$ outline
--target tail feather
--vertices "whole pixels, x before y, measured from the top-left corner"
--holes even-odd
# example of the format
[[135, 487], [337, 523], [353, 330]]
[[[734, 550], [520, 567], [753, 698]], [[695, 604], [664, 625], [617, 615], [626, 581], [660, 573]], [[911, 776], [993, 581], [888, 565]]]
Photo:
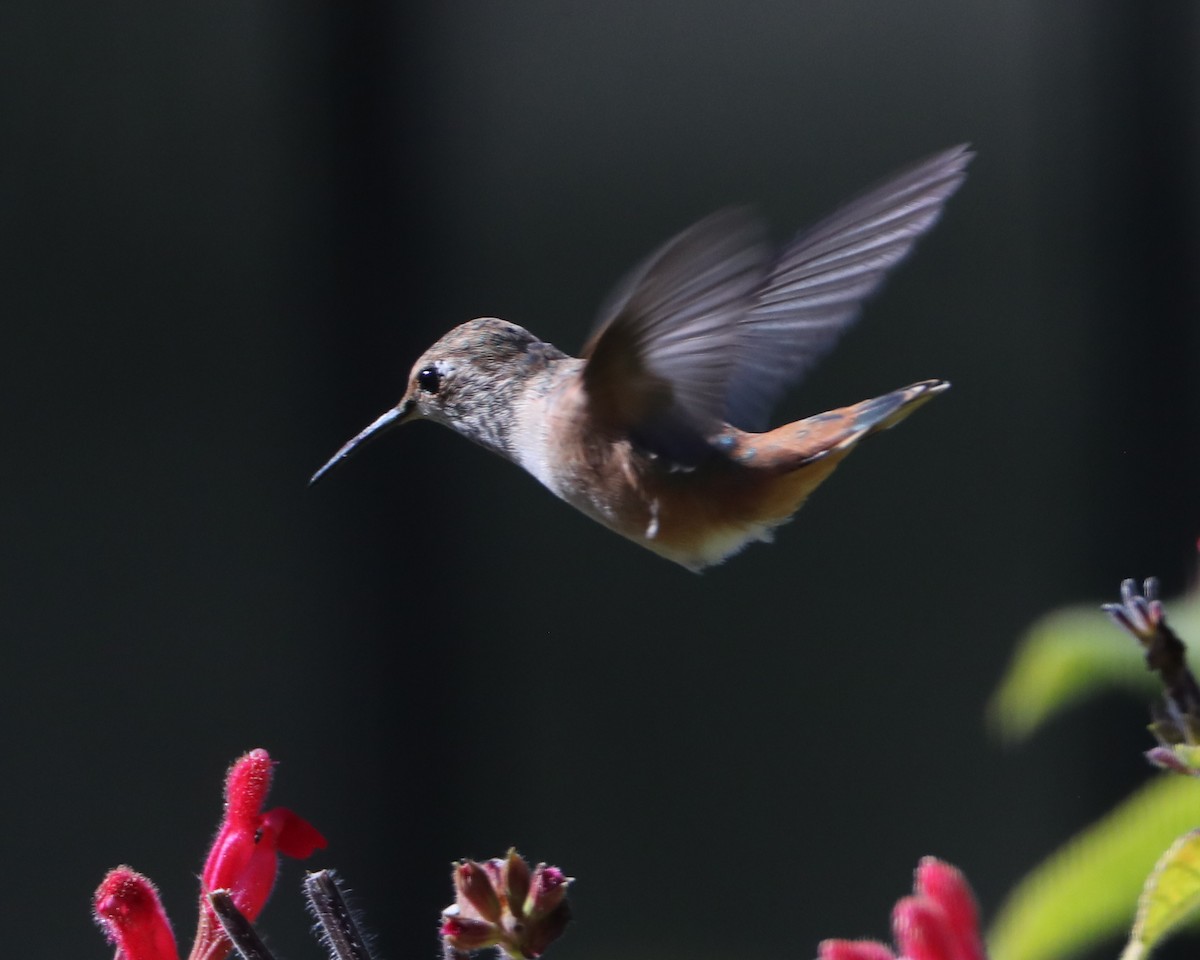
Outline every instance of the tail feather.
[[857, 404], [845, 409], [850, 418], [851, 426], [849, 434], [835, 445], [835, 449], [854, 444], [864, 437], [879, 431], [892, 428], [935, 396], [947, 390], [951, 386], [947, 380], [927, 380]]
[[932, 398], [948, 389], [950, 384], [943, 380], [926, 380], [877, 397], [788, 424], [763, 434], [742, 435], [733, 459], [759, 467], [787, 472], [832, 455], [844, 456], [862, 439], [871, 434], [894, 426]]

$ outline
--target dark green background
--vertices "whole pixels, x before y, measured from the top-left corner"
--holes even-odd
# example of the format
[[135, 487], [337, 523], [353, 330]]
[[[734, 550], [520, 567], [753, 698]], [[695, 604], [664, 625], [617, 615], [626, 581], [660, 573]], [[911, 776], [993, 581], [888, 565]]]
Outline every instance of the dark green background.
[[[90, 893], [108, 867], [126, 861], [157, 880], [186, 949], [194, 919], [194, 877], [218, 817], [222, 771], [241, 750], [264, 745], [281, 761], [274, 799], [313, 819], [331, 843], [313, 863], [343, 870], [386, 957], [433, 957], [451, 858], [500, 854], [510, 843], [577, 876], [577, 921], [559, 955], [577, 960], [812, 957], [822, 936], [886, 935], [888, 910], [920, 855], [934, 852], [967, 870], [989, 915], [1018, 876], [1142, 777], [1143, 707], [1112, 700], [1058, 721], [1025, 750], [1004, 752], [986, 735], [981, 710], [1018, 634], [1036, 615], [1063, 601], [1111, 598], [1121, 577], [1159, 573], [1172, 592], [1188, 580], [1200, 518], [1197, 183], [1200, 8], [1189, 2], [708, 2], [294, 4], [215, 0], [202, 3], [13, 3], [0, 6], [4, 426], [0, 520], [5, 647], [3, 841], [6, 953], [63, 958], [107, 955], [88, 917]], [[833, 355], [778, 414], [801, 416], [933, 376], [953, 380], [953, 392], [856, 454], [779, 539], [698, 578], [622, 541], [558, 503], [517, 470], [433, 426], [402, 430], [309, 491], [304, 481], [342, 441], [399, 398], [411, 360], [452, 324], [486, 313], [520, 322], [567, 350], [577, 349], [607, 288], [647, 251], [688, 222], [729, 202], [756, 201], [783, 236], [897, 166], [966, 139], [980, 154], [946, 217]], [[314, 957], [291, 863], [262, 926], [284, 960]]]

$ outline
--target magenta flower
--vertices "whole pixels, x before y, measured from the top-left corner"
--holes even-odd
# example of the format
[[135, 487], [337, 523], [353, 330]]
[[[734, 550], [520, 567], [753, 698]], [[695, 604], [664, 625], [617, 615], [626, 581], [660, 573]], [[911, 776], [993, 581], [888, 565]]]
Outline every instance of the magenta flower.
[[914, 894], [898, 901], [892, 913], [892, 924], [897, 953], [878, 941], [825, 940], [819, 946], [819, 960], [896, 960], [897, 956], [906, 960], [987, 960], [979, 929], [978, 912], [971, 889], [959, 870], [932, 857], [922, 859], [915, 873]]
[[[209, 893], [227, 889], [237, 909], [251, 922], [259, 916], [274, 886], [280, 854], [302, 860], [327, 844], [322, 835], [305, 820], [284, 807], [262, 811], [270, 786], [273, 763], [265, 750], [256, 748], [237, 760], [226, 775], [225, 815], [209, 853], [201, 878], [199, 925], [189, 960], [222, 960], [232, 948], [208, 901]], [[95, 918], [117, 950], [115, 960], [179, 960], [174, 937], [152, 882], [125, 866], [110, 871], [94, 895]]]

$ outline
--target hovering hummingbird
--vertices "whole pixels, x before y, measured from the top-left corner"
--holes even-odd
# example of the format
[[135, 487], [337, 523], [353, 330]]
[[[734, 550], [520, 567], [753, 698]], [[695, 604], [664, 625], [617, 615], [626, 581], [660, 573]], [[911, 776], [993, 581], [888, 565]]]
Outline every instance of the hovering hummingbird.
[[962, 183], [972, 153], [962, 144], [903, 170], [800, 234], [778, 254], [766, 246], [760, 221], [741, 208], [721, 211], [685, 230], [648, 258], [616, 289], [578, 359], [516, 325], [494, 317], [471, 320], [451, 330], [414, 363], [403, 399], [343, 446], [312, 478], [312, 484], [363, 443], [391, 426], [418, 419], [434, 420], [523, 467], [553, 493], [612, 530], [694, 571], [719, 562], [756, 540], [768, 540], [864, 436], [893, 426], [950, 384], [928, 379], [881, 396], [762, 432], [774, 401], [805, 374], [857, 317], [861, 304], [938, 218], [945, 202]]

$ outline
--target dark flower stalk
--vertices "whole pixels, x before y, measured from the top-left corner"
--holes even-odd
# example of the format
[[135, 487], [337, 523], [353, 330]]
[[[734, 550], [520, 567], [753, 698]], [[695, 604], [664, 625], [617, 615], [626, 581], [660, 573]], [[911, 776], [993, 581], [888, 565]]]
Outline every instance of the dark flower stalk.
[[[1143, 584], [1143, 593], [1139, 594], [1134, 580], [1128, 579], [1121, 584], [1121, 603], [1103, 604], [1103, 609], [1115, 623], [1135, 638], [1143, 647], [1148, 668], [1158, 673], [1163, 683], [1164, 693], [1162, 704], [1152, 707], [1152, 731], [1163, 748], [1182, 744], [1192, 746], [1200, 744], [1200, 687], [1187, 665], [1185, 644], [1168, 625], [1162, 604], [1158, 597], [1158, 580], [1149, 577]], [[1175, 769], [1179, 759], [1170, 749], [1158, 749], [1147, 754], [1153, 763]]]

